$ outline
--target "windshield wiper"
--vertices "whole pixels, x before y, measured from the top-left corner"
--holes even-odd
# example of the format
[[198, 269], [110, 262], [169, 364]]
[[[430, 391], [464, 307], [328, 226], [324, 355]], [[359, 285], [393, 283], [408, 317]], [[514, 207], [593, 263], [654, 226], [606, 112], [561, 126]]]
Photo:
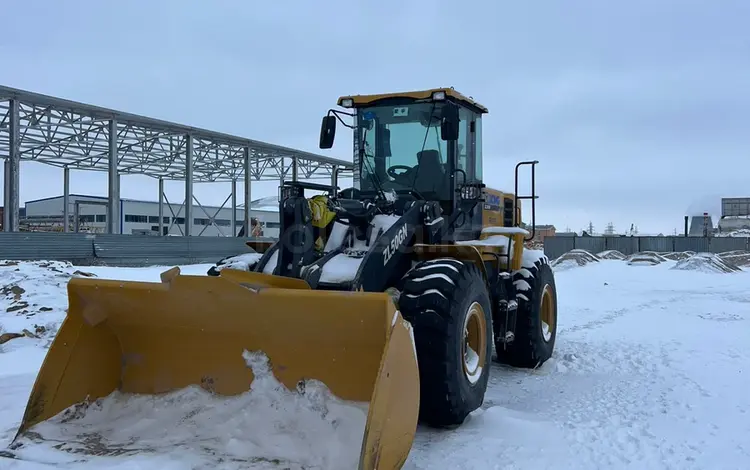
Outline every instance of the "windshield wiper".
[[[417, 156], [418, 159], [420, 154], [424, 151], [429, 133], [431, 128], [432, 120], [436, 106], [436, 102], [433, 101], [431, 111], [428, 119], [428, 123], [425, 135], [423, 140], [423, 144], [421, 149]], [[418, 176], [420, 165], [419, 159], [417, 163], [412, 185], [410, 191], [425, 200], [426, 199], [420, 192], [416, 190], [416, 183]]]
[[369, 169], [368, 174], [370, 179], [378, 194], [383, 200], [387, 200], [382, 184], [378, 175], [376, 174], [374, 166], [370, 163], [366, 157], [371, 157], [365, 152], [365, 148], [366, 136], [368, 131], [365, 127], [362, 138], [359, 144], [359, 157], [364, 166], [365, 164], [369, 164]]
[[[371, 164], [370, 165], [370, 178], [379, 196], [383, 198], [383, 200], [387, 200], [386, 196], [379, 178]], [[329, 112], [334, 114], [338, 121], [342, 123], [345, 126], [357, 132], [356, 126], [346, 123], [339, 114], [344, 114], [352, 117], [356, 117], [356, 113], [344, 112], [332, 109]], [[359, 157], [363, 164], [369, 163], [365, 158], [365, 156], [370, 156], [365, 153], [364, 147], [366, 140], [367, 130], [365, 127], [361, 141], [359, 143]]]

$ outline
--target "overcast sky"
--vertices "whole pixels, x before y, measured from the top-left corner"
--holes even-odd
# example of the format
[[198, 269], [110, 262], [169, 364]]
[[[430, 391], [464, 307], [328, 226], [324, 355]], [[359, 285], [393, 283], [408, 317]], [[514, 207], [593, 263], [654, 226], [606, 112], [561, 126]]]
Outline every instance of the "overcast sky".
[[[591, 221], [598, 232], [611, 221], [619, 232], [635, 222], [641, 232], [671, 234], [687, 212], [719, 211], [719, 198], [750, 195], [750, 0], [517, 1], [485, 0], [461, 3], [446, 0], [314, 1], [304, 0], [279, 2], [158, 0], [118, 2], [66, 0], [3, 2], [0, 41], [0, 84], [281, 144], [351, 161], [351, 135], [340, 128], [335, 147], [328, 152], [317, 149], [320, 119], [341, 94], [372, 93], [452, 85], [490, 108], [484, 123], [485, 184], [513, 191], [513, 166], [520, 160], [539, 159], [537, 221], [579, 231]], [[62, 170], [32, 164], [22, 164], [21, 201], [62, 194]], [[157, 184], [148, 178], [125, 177], [122, 184], [121, 197], [157, 199]], [[106, 175], [72, 172], [72, 192], [106, 195]], [[220, 204], [228, 194], [228, 185], [197, 185], [194, 192], [203, 204]], [[255, 184], [253, 197], [276, 194], [276, 183]], [[169, 199], [181, 201], [183, 193], [179, 182], [166, 185]]]

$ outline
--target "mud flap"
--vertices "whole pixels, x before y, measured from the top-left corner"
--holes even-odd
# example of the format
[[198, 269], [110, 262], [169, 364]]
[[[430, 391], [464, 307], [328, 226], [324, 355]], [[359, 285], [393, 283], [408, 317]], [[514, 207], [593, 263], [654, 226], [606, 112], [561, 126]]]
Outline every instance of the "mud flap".
[[370, 403], [360, 455], [360, 469], [400, 468], [408, 456], [416, 430], [419, 405], [419, 376], [410, 324], [403, 320], [387, 293], [375, 293], [311, 290], [304, 281], [259, 273], [223, 269], [219, 277], [180, 275], [177, 267], [162, 274], [162, 283], [73, 278], [68, 283], [69, 311], [46, 356], [31, 393], [16, 439], [35, 425], [78, 403], [104, 397], [116, 390], [127, 393], [160, 394], [196, 384], [219, 395], [235, 395], [248, 391], [254, 375], [242, 358], [243, 351], [262, 351], [269, 357], [275, 377], [291, 390], [303, 379], [319, 379], [340, 399]]

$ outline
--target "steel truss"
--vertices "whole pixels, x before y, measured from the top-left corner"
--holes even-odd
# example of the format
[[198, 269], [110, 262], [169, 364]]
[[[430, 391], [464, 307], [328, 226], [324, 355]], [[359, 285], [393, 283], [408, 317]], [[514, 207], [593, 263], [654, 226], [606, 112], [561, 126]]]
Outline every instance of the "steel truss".
[[[0, 86], [0, 158], [5, 159], [5, 192], [4, 231], [18, 231], [19, 185], [20, 161], [32, 161], [65, 168], [65, 199], [68, 198], [69, 169], [109, 172], [108, 233], [118, 233], [120, 174], [140, 174], [158, 179], [162, 188], [164, 180], [185, 180], [185, 221], [192, 220], [192, 184], [198, 182], [232, 182], [234, 202], [236, 181], [245, 180], [245, 225], [249, 227], [251, 186], [250, 181], [297, 179], [335, 179], [339, 176], [352, 177], [352, 163], [286, 147], [76, 102], [8, 87]], [[190, 226], [186, 222], [184, 234], [190, 235]]]

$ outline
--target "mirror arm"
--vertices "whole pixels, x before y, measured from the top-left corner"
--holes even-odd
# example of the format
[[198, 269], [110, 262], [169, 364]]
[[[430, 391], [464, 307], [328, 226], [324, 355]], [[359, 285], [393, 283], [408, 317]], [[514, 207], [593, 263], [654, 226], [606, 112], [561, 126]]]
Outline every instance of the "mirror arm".
[[351, 117], [355, 117], [357, 113], [353, 113], [347, 112], [331, 109], [330, 108], [327, 115], [329, 115], [333, 114], [341, 124], [350, 129], [355, 129], [355, 126], [348, 124], [341, 118], [340, 114], [343, 114]]

